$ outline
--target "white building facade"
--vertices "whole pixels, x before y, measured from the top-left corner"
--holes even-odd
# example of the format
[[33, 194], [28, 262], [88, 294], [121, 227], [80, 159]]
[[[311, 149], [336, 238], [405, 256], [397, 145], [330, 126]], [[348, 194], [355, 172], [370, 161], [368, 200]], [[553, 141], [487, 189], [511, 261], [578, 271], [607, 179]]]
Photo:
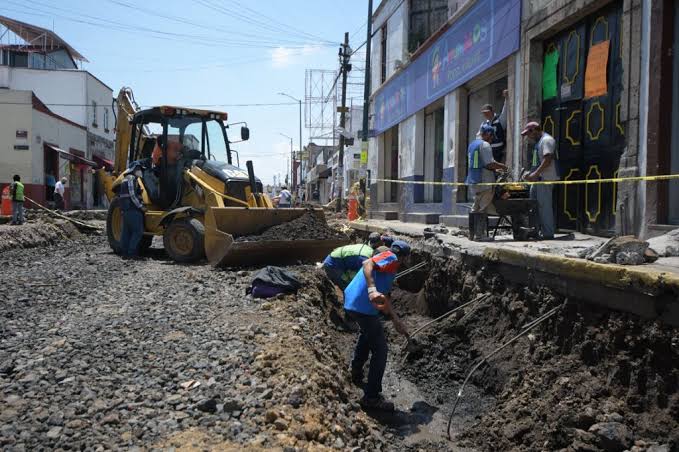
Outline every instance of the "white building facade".
[[[15, 97], [29, 100], [27, 104], [8, 104], [2, 107], [11, 116], [13, 109], [20, 110], [37, 106], [38, 110], [50, 118], [43, 126], [38, 118], [19, 130], [32, 131], [32, 138], [27, 145], [34, 158], [43, 160], [40, 165], [34, 164], [31, 171], [30, 183], [45, 186], [52, 176], [68, 177], [67, 208], [105, 207], [102, 185], [93, 169], [103, 167], [112, 168], [114, 153], [115, 127], [112, 108], [112, 89], [89, 72], [78, 69], [77, 61], [88, 61], [52, 31], [0, 16], [0, 25], [5, 27], [5, 35], [11, 32], [18, 38], [23, 39], [25, 44], [0, 44], [0, 92], [6, 97]], [[44, 130], [57, 121], [62, 127], [75, 127], [79, 130], [71, 143], [62, 139], [49, 141]], [[14, 149], [14, 134], [7, 132], [2, 137], [1, 148]], [[12, 172], [12, 162], [16, 156], [1, 155], [1, 163]], [[11, 179], [5, 179], [3, 174], [0, 184], [10, 183]], [[86, 136], [83, 144], [79, 138], [82, 132]], [[44, 172], [40, 175], [34, 173], [40, 167]], [[53, 151], [51, 147], [56, 147], [63, 152]], [[41, 191], [36, 189], [35, 196]]]

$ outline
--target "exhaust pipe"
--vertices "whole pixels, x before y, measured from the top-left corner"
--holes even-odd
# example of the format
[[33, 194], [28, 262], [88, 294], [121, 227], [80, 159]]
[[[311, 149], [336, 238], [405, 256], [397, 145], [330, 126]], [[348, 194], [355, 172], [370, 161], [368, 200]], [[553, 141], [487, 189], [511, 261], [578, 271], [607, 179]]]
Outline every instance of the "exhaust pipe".
[[252, 193], [256, 195], [259, 193], [257, 187], [255, 176], [254, 174], [253, 163], [250, 159], [246, 163], [247, 170]]

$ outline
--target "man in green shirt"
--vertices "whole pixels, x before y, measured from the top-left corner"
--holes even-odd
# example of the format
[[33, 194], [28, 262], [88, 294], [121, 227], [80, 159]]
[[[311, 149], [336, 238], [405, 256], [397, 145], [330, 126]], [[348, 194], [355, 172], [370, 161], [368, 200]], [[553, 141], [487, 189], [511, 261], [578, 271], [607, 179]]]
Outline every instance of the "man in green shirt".
[[[344, 290], [356, 274], [362, 267], [363, 262], [367, 259], [372, 257], [376, 250], [383, 242], [383, 238], [377, 233], [372, 233], [369, 238], [368, 244], [358, 244], [348, 245], [334, 249], [323, 261], [323, 268], [330, 280], [339, 287]], [[388, 241], [391, 238], [385, 237]]]
[[24, 204], [24, 186], [19, 175], [14, 175], [12, 184], [10, 186], [10, 195], [12, 203], [12, 218], [11, 225], [20, 225], [24, 223], [24, 214], [23, 210]]

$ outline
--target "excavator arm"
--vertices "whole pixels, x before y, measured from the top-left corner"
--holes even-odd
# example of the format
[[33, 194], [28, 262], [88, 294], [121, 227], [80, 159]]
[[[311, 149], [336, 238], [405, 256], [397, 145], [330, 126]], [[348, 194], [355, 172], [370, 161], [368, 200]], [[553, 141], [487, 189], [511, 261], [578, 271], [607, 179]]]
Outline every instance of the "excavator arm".
[[132, 127], [131, 120], [133, 116], [139, 109], [135, 101], [131, 88], [123, 87], [120, 91], [116, 100], [117, 107], [116, 124], [116, 132], [115, 153], [114, 172], [120, 174], [126, 170], [132, 132]]

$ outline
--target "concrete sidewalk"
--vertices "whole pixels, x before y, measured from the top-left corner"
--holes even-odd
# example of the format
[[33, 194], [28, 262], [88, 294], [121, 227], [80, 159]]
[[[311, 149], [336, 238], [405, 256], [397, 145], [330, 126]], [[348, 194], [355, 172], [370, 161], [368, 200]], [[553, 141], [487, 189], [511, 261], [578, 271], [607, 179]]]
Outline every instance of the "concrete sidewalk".
[[404, 236], [417, 240], [417, 247], [433, 254], [456, 258], [475, 265], [491, 263], [506, 277], [517, 282], [535, 281], [553, 288], [566, 295], [575, 297], [613, 309], [627, 311], [649, 318], [659, 317], [670, 324], [679, 325], [679, 258], [660, 258], [655, 263], [636, 266], [624, 266], [613, 264], [601, 264], [586, 260], [565, 256], [589, 247], [602, 244], [606, 239], [577, 233], [569, 240], [531, 241], [514, 241], [509, 235], [500, 236], [493, 242], [472, 242], [466, 236], [466, 231], [450, 228], [448, 234], [440, 233], [425, 239], [425, 229], [432, 225], [380, 220], [354, 221], [349, 224], [353, 229], [372, 232], [390, 232], [395, 235]]

